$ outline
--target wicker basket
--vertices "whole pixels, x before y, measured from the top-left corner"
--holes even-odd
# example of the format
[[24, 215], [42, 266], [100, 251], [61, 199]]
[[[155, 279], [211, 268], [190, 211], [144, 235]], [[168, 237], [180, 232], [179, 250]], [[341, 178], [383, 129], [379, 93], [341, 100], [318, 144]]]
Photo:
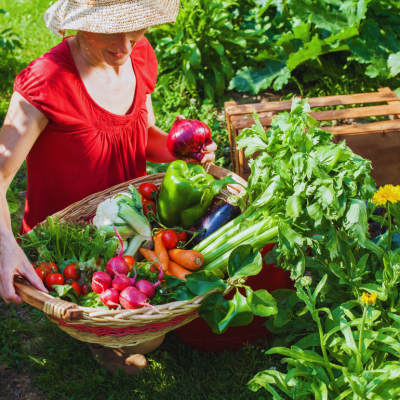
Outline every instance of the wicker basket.
[[[18, 277], [15, 281], [16, 290], [23, 300], [37, 308], [42, 309], [52, 322], [71, 336], [81, 341], [100, 344], [107, 347], [117, 348], [127, 346], [133, 346], [156, 338], [193, 320], [199, 316], [197, 312], [203, 300], [214, 291], [190, 300], [174, 302], [156, 306], [157, 312], [145, 307], [134, 310], [109, 310], [83, 307], [61, 300], [40, 292], [35, 289], [22, 278]], [[165, 174], [154, 174], [129, 181], [106, 190], [92, 195], [70, 206], [54, 215], [59, 217], [61, 221], [69, 221], [76, 222], [87, 218], [95, 213], [99, 203], [127, 189], [131, 183], [136, 187], [145, 182], [151, 182], [159, 187]], [[246, 187], [246, 181], [229, 171], [209, 163], [206, 171], [217, 179], [230, 175], [238, 182]], [[227, 189], [222, 190], [218, 197], [225, 199], [232, 194], [238, 194], [243, 188], [239, 185], [229, 185]]]

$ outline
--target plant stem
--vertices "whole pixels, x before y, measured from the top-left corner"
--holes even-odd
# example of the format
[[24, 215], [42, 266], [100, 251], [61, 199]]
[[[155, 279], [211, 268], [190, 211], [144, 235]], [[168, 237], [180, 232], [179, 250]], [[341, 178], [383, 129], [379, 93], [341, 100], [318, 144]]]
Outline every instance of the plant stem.
[[[368, 307], [364, 306], [364, 309], [363, 314], [361, 327], [360, 331], [359, 344], [358, 348], [361, 358], [362, 350], [363, 338], [363, 334], [365, 322], [366, 317], [367, 313]], [[359, 373], [361, 373], [360, 371]]]
[[326, 350], [323, 337], [323, 332], [321, 324], [319, 318], [315, 318], [315, 319], [317, 323], [320, 337], [321, 348], [326, 364], [325, 366], [327, 370], [332, 383], [333, 388], [337, 395], [338, 397], [341, 394], [339, 389], [336, 383], [335, 377], [334, 377], [330, 362], [329, 361]]
[[390, 209], [390, 205], [389, 204], [387, 209], [388, 221], [388, 242], [387, 251], [389, 252], [391, 249], [391, 245], [392, 229]]

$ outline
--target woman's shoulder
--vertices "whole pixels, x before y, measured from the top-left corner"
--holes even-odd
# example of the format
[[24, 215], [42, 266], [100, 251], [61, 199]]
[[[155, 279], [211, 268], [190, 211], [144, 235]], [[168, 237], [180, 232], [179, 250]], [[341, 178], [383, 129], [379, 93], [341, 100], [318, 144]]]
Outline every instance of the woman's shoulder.
[[55, 84], [59, 81], [67, 83], [65, 74], [69, 74], [74, 75], [74, 71], [70, 56], [68, 52], [68, 44], [64, 41], [53, 48], [46, 53], [34, 60], [23, 70], [19, 73], [15, 81], [14, 88], [19, 87], [28, 90], [30, 85], [34, 85], [36, 88], [40, 85], [47, 85], [50, 83]]
[[64, 41], [30, 63], [26, 68], [19, 73], [14, 82], [14, 90], [23, 96], [29, 102], [42, 112], [43, 112], [49, 120], [52, 116], [49, 110], [57, 108], [60, 101], [60, 93], [71, 93], [75, 92], [72, 87], [76, 82], [76, 77], [68, 48], [68, 43]]

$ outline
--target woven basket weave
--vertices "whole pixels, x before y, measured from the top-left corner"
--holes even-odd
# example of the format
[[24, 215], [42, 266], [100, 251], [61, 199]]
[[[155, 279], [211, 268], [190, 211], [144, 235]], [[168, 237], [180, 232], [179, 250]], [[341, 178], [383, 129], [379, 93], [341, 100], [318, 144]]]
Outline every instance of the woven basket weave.
[[[71, 336], [81, 341], [100, 344], [104, 346], [116, 348], [126, 346], [133, 346], [156, 338], [193, 320], [198, 317], [197, 311], [204, 299], [215, 291], [211, 291], [206, 294], [190, 300], [173, 302], [156, 306], [157, 312], [146, 307], [134, 310], [111, 310], [83, 307], [77, 307], [83, 311], [83, 319], [67, 322], [61, 318], [68, 308], [77, 308], [75, 304], [48, 296], [43, 309], [52, 322]], [[54, 219], [57, 215], [61, 221], [68, 221], [77, 222], [88, 218], [96, 212], [98, 204], [120, 192], [126, 191], [129, 185], [133, 184], [136, 188], [145, 182], [150, 182], [159, 187], [165, 174], [161, 173], [139, 178], [123, 183], [101, 192], [92, 195], [74, 204], [52, 216]], [[247, 185], [246, 181], [229, 171], [209, 163], [206, 171], [217, 179], [230, 175], [243, 186]], [[225, 199], [230, 195], [239, 193], [243, 188], [239, 185], [229, 185], [227, 189], [223, 189], [218, 197]]]

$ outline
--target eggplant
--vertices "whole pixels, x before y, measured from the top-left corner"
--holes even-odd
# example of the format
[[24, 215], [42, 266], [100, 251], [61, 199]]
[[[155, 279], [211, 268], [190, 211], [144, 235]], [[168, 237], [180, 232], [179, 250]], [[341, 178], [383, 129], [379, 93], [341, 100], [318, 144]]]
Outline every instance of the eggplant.
[[240, 213], [240, 209], [238, 206], [234, 206], [222, 200], [217, 203], [190, 229], [190, 231], [197, 232], [205, 229], [202, 233], [198, 234], [190, 243], [191, 247], [195, 246], [207, 237], [209, 236], [238, 215]]

